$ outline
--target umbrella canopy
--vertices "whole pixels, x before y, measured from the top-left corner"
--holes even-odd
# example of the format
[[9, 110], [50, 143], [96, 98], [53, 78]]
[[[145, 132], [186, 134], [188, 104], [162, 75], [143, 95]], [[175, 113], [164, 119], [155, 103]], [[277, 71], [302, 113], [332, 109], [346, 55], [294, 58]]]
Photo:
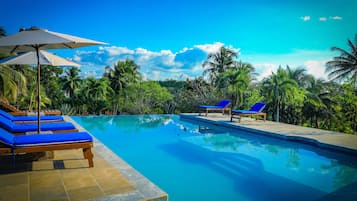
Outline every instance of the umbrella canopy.
[[5, 53], [16, 53], [21, 52], [34, 51], [36, 48], [44, 50], [47, 49], [56, 49], [71, 48], [71, 49], [85, 46], [98, 45], [103, 45], [107, 43], [105, 43], [87, 39], [69, 35], [55, 32], [49, 31], [45, 29], [41, 29], [34, 27], [28, 29], [21, 29], [18, 33], [8, 36], [0, 38], [0, 52]]
[[69, 35], [55, 32], [52, 32], [45, 29], [41, 29], [34, 27], [27, 29], [20, 29], [20, 32], [12, 35], [0, 38], [0, 53], [6, 53], [10, 54], [13, 53], [17, 53], [29, 51], [35, 51], [37, 59], [37, 70], [38, 68], [37, 77], [37, 96], [38, 106], [37, 110], [38, 116], [38, 134], [40, 131], [40, 68], [40, 50], [48, 49], [75, 48], [86, 46], [95, 45], [103, 45], [107, 43], [105, 43], [87, 39]]
[[[39, 62], [41, 65], [62, 66], [68, 66], [79, 67], [80, 65], [76, 63], [71, 61], [42, 50], [40, 50], [39, 53]], [[38, 61], [37, 60], [37, 54], [34, 50], [30, 52], [22, 53], [16, 56], [6, 58], [2, 60], [0, 60], [0, 64], [7, 64], [9, 65], [14, 64], [33, 65], [37, 65]]]

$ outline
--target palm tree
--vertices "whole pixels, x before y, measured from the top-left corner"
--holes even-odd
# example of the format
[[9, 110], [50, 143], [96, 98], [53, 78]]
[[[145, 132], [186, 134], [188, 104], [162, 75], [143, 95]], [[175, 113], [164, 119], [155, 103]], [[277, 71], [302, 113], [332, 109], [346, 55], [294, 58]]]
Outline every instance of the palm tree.
[[63, 85], [62, 87], [68, 94], [70, 99], [71, 98], [73, 97], [76, 90], [77, 89], [78, 89], [81, 82], [81, 80], [79, 76], [79, 69], [75, 67], [73, 67], [68, 70], [65, 71], [65, 75], [62, 79], [61, 81]]
[[268, 78], [264, 79], [262, 83], [262, 89], [267, 99], [271, 99], [274, 105], [275, 105], [275, 109], [276, 121], [279, 122], [279, 116], [281, 104], [283, 103], [285, 99], [292, 98], [293, 96], [291, 88], [293, 87], [297, 87], [297, 83], [294, 80], [290, 79], [286, 71], [279, 66], [279, 67], [276, 74], [274, 73]]
[[231, 94], [232, 100], [232, 105], [233, 107], [238, 106], [238, 107], [243, 105], [244, 101], [243, 102], [244, 93], [248, 88], [252, 80], [254, 79], [253, 74], [254, 68], [251, 64], [247, 63], [239, 62], [235, 62], [234, 64], [234, 68], [231, 68], [220, 74], [217, 79], [218, 86], [222, 89], [226, 89]]
[[90, 111], [96, 113], [100, 113], [106, 106], [105, 104], [107, 99], [113, 92], [112, 88], [109, 85], [109, 80], [106, 78], [96, 79], [92, 77], [85, 80], [85, 84], [82, 90], [82, 94], [86, 97], [86, 101], [85, 101], [88, 105]]
[[26, 93], [26, 78], [20, 73], [8, 66], [4, 65], [3, 64], [0, 68], [0, 97], [1, 99], [15, 101], [18, 95], [22, 93]]
[[139, 81], [141, 78], [141, 76], [139, 72], [139, 67], [134, 61], [127, 58], [125, 61], [119, 61], [114, 65], [114, 69], [110, 68], [111, 67], [106, 67], [105, 72], [103, 76], [108, 78], [111, 86], [113, 90], [117, 93], [122, 89], [126, 87], [130, 83]]
[[206, 60], [203, 64], [203, 67], [206, 68], [203, 73], [203, 75], [209, 75], [209, 80], [210, 78], [211, 83], [215, 83], [217, 79], [219, 74], [224, 72], [226, 70], [233, 67], [234, 65], [234, 60], [237, 56], [237, 52], [231, 49], [222, 46], [218, 52], [209, 54]]
[[[354, 131], [357, 135], [357, 98], [355, 89], [352, 85], [346, 84], [345, 84], [341, 86], [341, 87], [338, 91], [340, 95], [339, 96], [339, 105], [342, 105], [341, 110], [342, 116], [344, 121], [342, 121], [341, 120], [342, 118], [337, 121], [340, 126], [342, 122], [344, 122], [346, 126], [343, 127], [343, 131], [342, 129], [339, 131], [351, 133]], [[349, 131], [349, 126], [347, 125], [351, 125], [350, 128], [352, 128], [352, 131]]]
[[296, 69], [291, 68], [287, 65], [286, 71], [287, 71], [289, 78], [295, 80], [300, 87], [304, 87], [305, 88], [307, 84], [307, 79], [308, 81], [309, 77], [306, 73], [306, 69], [305, 69], [301, 67], [295, 68]]
[[[4, 28], [2, 27], [0, 27], [0, 38], [6, 36], [6, 32]], [[0, 59], [4, 58], [8, 56], [7, 54], [0, 53]]]
[[351, 50], [350, 51], [352, 52], [348, 52], [348, 51], [338, 47], [332, 47], [331, 50], [340, 52], [341, 55], [333, 58], [333, 60], [326, 63], [327, 69], [326, 67], [326, 72], [330, 72], [328, 76], [333, 80], [342, 81], [342, 80], [351, 79], [352, 84], [356, 87], [357, 81], [357, 33], [355, 36], [355, 43], [348, 39], [347, 43]]
[[6, 36], [6, 32], [4, 28], [2, 27], [0, 27], [0, 38]]
[[87, 78], [85, 86], [85, 95], [88, 97], [90, 97], [95, 100], [103, 99], [108, 95], [111, 90], [110, 89], [108, 80], [106, 78], [96, 79], [92, 77], [88, 78]]
[[332, 98], [332, 94], [330, 89], [329, 88], [329, 84], [331, 83], [328, 83], [321, 79], [317, 79], [317, 81], [314, 77], [310, 77], [309, 82], [309, 87], [307, 87], [307, 90], [305, 98], [303, 111], [305, 114], [305, 116], [310, 118], [310, 124], [312, 127], [314, 123], [316, 128], [319, 128], [319, 118], [322, 119], [331, 119], [335, 114], [334, 109], [333, 111], [333, 106], [335, 103]]

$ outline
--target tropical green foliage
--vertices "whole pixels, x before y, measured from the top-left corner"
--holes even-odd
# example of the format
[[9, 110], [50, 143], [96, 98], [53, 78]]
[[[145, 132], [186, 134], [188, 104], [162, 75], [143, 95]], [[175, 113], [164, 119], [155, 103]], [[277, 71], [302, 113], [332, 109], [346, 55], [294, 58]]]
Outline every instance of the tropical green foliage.
[[[64, 101], [65, 97], [62, 91], [62, 88], [59, 77], [63, 74], [63, 68], [54, 66], [41, 66], [41, 89], [44, 97], [49, 99], [47, 106], [47, 108], [54, 109], [58, 108], [60, 107], [62, 102]], [[43, 97], [41, 102], [42, 102], [44, 98]]]
[[134, 83], [125, 88], [121, 92], [120, 101], [121, 105], [119, 109], [120, 113], [139, 114], [160, 113], [164, 113], [164, 107], [167, 101], [171, 100], [174, 96], [165, 88], [161, 87], [159, 83], [154, 81], [146, 81], [139, 83]]
[[18, 95], [20, 94], [24, 94], [26, 91], [26, 78], [19, 72], [8, 66], [4, 65], [3, 64], [0, 68], [0, 99], [10, 100], [11, 101], [15, 101]]
[[69, 98], [70, 98], [74, 97], [75, 91], [78, 90], [81, 83], [81, 80], [79, 76], [79, 69], [74, 67], [65, 71], [65, 76], [62, 76], [61, 79], [62, 84], [62, 88], [67, 94]]
[[221, 72], [218, 76], [217, 83], [218, 88], [222, 90], [221, 91], [225, 92], [232, 101], [232, 104], [233, 108], [239, 108], [244, 107], [244, 100], [246, 93], [248, 90], [250, 84], [254, 79], [253, 73], [254, 69], [252, 65], [248, 63], [238, 62], [234, 62], [232, 67], [231, 67], [222, 73]]
[[4, 27], [0, 27], [0, 37], [6, 36], [6, 31], [2, 28]]
[[296, 92], [297, 92], [296, 88], [298, 87], [297, 83], [292, 79], [289, 76], [287, 72], [280, 67], [277, 71], [277, 73], [273, 73], [270, 77], [266, 78], [262, 81], [262, 86], [263, 96], [266, 97], [266, 101], [271, 103], [272, 107], [276, 109], [274, 110], [276, 111], [272, 110], [272, 113], [275, 118], [274, 119], [279, 122], [280, 112], [281, 110], [288, 101], [294, 98]]
[[139, 81], [141, 80], [141, 76], [139, 72], [139, 67], [134, 61], [127, 58], [125, 61], [119, 61], [115, 64], [113, 69], [109, 67], [106, 67], [105, 70], [104, 77], [106, 77], [109, 79], [111, 88], [117, 93], [128, 85]]
[[220, 93], [215, 89], [215, 87], [207, 83], [202, 77], [199, 77], [192, 80], [187, 80], [185, 85], [183, 85], [181, 89], [176, 91], [174, 94], [174, 102], [177, 106], [176, 111], [178, 113], [183, 113], [198, 112], [198, 109], [199, 105], [206, 104], [211, 104], [217, 101], [222, 97], [220, 97]]
[[348, 80], [350, 79], [352, 84], [356, 87], [357, 81], [357, 35], [356, 33], [354, 43], [350, 40], [348, 40], [348, 46], [350, 47], [351, 51], [352, 52], [348, 52], [348, 51], [338, 47], [332, 47], [331, 50], [340, 52], [340, 56], [338, 56], [334, 57], [332, 61], [327, 62], [326, 67], [327, 65], [326, 71], [329, 72], [329, 77], [333, 80], [337, 80], [339, 81], [344, 80]]
[[218, 78], [219, 74], [223, 73], [228, 69], [234, 66], [235, 59], [237, 56], [237, 52], [229, 48], [223, 47], [222, 46], [218, 52], [209, 54], [207, 59], [202, 66], [206, 68], [205, 69], [203, 73], [203, 75], [207, 75], [208, 74], [210, 82], [215, 84]]

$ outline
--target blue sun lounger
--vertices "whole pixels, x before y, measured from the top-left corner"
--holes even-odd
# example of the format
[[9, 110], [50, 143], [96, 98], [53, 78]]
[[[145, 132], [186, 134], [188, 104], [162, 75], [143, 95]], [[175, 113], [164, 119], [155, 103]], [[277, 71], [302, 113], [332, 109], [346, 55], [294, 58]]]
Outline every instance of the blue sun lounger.
[[[32, 132], [37, 131], [37, 123], [33, 124], [16, 124], [13, 122], [0, 115], [0, 127], [12, 133], [19, 133]], [[60, 132], [70, 131], [74, 132], [78, 131], [72, 123], [68, 122], [55, 122], [51, 123], [40, 124], [41, 131], [45, 131]]]
[[[0, 109], [0, 115], [14, 122], [14, 123], [21, 122], [21, 123], [32, 122], [36, 123], [37, 119], [38, 119], [37, 116], [14, 116]], [[40, 120], [46, 122], [64, 121], [63, 117], [61, 116], [40, 116]]]
[[16, 136], [1, 128], [0, 129], [0, 154], [13, 154], [13, 161], [15, 158], [15, 154], [20, 153], [26, 153], [39, 152], [59, 150], [72, 149], [83, 149], [84, 158], [88, 160], [89, 164], [89, 167], [93, 167], [93, 155], [91, 151], [91, 147], [93, 147], [93, 140], [91, 136], [86, 132], [65, 133], [51, 134], [44, 134], [22, 135]]
[[240, 123], [241, 117], [244, 116], [255, 116], [256, 120], [257, 120], [259, 116], [263, 117], [264, 123], [266, 120], [266, 113], [264, 113], [261, 111], [265, 108], [266, 104], [261, 102], [257, 102], [259, 103], [255, 103], [249, 110], [232, 110], [231, 113], [231, 123], [233, 120], [233, 118], [237, 118], [239, 123]]
[[[223, 112], [228, 111], [229, 114], [231, 109], [228, 107], [231, 102], [230, 100], [223, 100], [221, 101], [217, 104], [213, 106], [209, 105], [200, 105], [199, 107], [200, 111], [204, 110], [205, 112], [205, 116], [209, 115], [208, 114], [208, 111], [222, 111], [223, 116], [224, 114], [225, 113]], [[198, 114], [201, 115], [201, 112]]]

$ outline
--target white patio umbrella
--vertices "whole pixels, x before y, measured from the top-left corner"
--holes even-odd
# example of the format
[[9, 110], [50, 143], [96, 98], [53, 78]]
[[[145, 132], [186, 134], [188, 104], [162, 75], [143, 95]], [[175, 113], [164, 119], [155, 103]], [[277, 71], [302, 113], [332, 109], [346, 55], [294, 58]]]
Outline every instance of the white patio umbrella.
[[[58, 56], [54, 54], [47, 52], [43, 50], [39, 50], [39, 61], [40, 65], [62, 66], [67, 66], [80, 67], [80, 65], [76, 63]], [[0, 64], [7, 65], [17, 64], [22, 65], [37, 65], [38, 61], [37, 60], [37, 53], [34, 51], [30, 51], [32, 52], [27, 52], [19, 54], [15, 56], [10, 57], [0, 60]]]
[[37, 70], [38, 68], [37, 77], [37, 98], [38, 106], [37, 110], [38, 118], [38, 134], [40, 131], [40, 68], [40, 50], [48, 49], [75, 48], [86, 46], [97, 45], [103, 45], [107, 43], [105, 43], [87, 39], [69, 35], [55, 32], [52, 32], [45, 29], [41, 29], [34, 27], [27, 29], [21, 29], [18, 33], [8, 36], [0, 38], [0, 53], [7, 53], [7, 54], [24, 52], [31, 51], [35, 51], [37, 59]]

